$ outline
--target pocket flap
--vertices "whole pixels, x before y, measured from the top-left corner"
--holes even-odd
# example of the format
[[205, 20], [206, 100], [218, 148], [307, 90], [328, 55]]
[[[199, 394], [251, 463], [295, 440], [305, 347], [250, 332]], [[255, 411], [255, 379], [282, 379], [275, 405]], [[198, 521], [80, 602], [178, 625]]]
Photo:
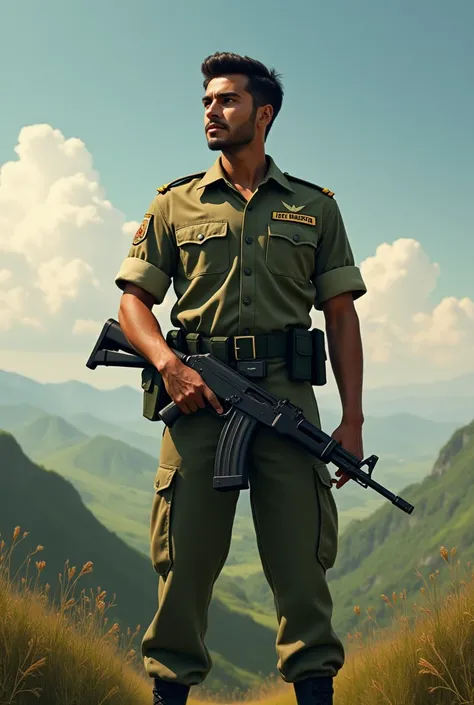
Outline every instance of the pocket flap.
[[279, 237], [284, 238], [296, 246], [301, 245], [310, 245], [315, 248], [317, 248], [318, 242], [317, 234], [310, 231], [310, 229], [294, 228], [285, 223], [284, 225], [280, 224], [276, 225], [272, 224], [268, 227], [270, 237], [274, 238]]
[[314, 463], [313, 467], [320, 482], [327, 487], [332, 488], [332, 477], [329, 470], [325, 464], [319, 463]]
[[186, 226], [176, 229], [176, 239], [178, 246], [191, 243], [201, 245], [211, 238], [220, 237], [225, 237], [227, 233], [228, 223], [227, 221], [209, 221], [201, 223]]
[[156, 475], [154, 484], [157, 491], [161, 491], [169, 487], [171, 484], [177, 471], [177, 467], [171, 467], [159, 466]]

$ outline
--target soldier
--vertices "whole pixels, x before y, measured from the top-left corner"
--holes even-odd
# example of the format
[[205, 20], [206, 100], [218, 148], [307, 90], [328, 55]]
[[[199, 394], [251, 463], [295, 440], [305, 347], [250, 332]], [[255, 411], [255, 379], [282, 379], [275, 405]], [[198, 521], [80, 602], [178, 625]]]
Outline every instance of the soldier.
[[[311, 306], [324, 312], [329, 355], [341, 396], [342, 420], [332, 435], [350, 452], [362, 459], [362, 349], [358, 319], [353, 302], [367, 291], [353, 255], [333, 192], [282, 172], [265, 150], [265, 141], [282, 104], [283, 91], [279, 75], [253, 59], [229, 53], [216, 53], [203, 61], [205, 133], [209, 150], [222, 152], [210, 169], [159, 187], [117, 275], [115, 284], [123, 290], [118, 319], [127, 339], [161, 372], [167, 391], [183, 413], [172, 428], [165, 427], [156, 477], [150, 529], [152, 565], [158, 574], [158, 609], [141, 642], [146, 673], [154, 679], [154, 704], [185, 705], [191, 686], [203, 683], [213, 664], [205, 642], [209, 604], [215, 584], [228, 555], [239, 489], [221, 493], [212, 488], [214, 455], [223, 421], [221, 404], [199, 375], [173, 355], [172, 346], [190, 353], [209, 352], [238, 370], [239, 360], [267, 360], [266, 376], [256, 381], [264, 388], [302, 408], [308, 420], [320, 427], [320, 416], [312, 385], [319, 382], [311, 374], [302, 379], [297, 370], [307, 369], [307, 355], [322, 355], [321, 350], [296, 348], [290, 331], [311, 328]], [[250, 499], [262, 567], [274, 596], [279, 627], [276, 639], [277, 667], [283, 680], [293, 684], [299, 705], [327, 705], [333, 702], [333, 679], [344, 664], [344, 647], [332, 628], [332, 601], [325, 574], [333, 565], [337, 554], [338, 520], [332, 485], [341, 488], [349, 478], [338, 470], [333, 480], [326, 465], [263, 426], [256, 435], [250, 454]], [[177, 335], [164, 338], [151, 307], [161, 304], [172, 281], [177, 299], [170, 316]]]

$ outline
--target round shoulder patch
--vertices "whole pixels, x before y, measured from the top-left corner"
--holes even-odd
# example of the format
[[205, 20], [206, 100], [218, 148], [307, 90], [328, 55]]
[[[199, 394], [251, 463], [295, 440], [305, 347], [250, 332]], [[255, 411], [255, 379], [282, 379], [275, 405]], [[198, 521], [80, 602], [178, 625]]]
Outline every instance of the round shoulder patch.
[[147, 237], [148, 230], [153, 214], [146, 213], [143, 220], [136, 232], [133, 239], [132, 244], [136, 245], [142, 242]]

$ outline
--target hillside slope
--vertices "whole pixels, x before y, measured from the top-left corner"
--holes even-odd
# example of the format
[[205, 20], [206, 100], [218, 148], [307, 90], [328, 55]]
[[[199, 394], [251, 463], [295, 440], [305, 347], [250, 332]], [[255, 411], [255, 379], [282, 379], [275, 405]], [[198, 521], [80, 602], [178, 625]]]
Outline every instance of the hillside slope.
[[62, 417], [54, 415], [43, 415], [15, 430], [14, 434], [23, 449], [28, 455], [33, 452], [39, 455], [46, 455], [50, 453], [55, 453], [70, 446], [80, 443], [86, 440], [87, 436], [62, 418]]
[[328, 574], [335, 607], [335, 628], [345, 632], [354, 626], [357, 619], [353, 612], [353, 605], [372, 606], [381, 622], [388, 617], [380, 598], [381, 593], [388, 594], [405, 589], [410, 593], [419, 583], [415, 570], [426, 566], [432, 571], [441, 566], [441, 558], [433, 559], [439, 552], [440, 546], [455, 547], [463, 554], [466, 563], [474, 558], [473, 528], [474, 524], [474, 421], [455, 432], [441, 450], [431, 473], [420, 483], [406, 487], [399, 494], [415, 506], [413, 515], [407, 515], [388, 502], [367, 519], [352, 523], [341, 537], [336, 565]]
[[[19, 525], [22, 531], [28, 531], [27, 548], [32, 551], [39, 543], [45, 547], [41, 557], [46, 563], [42, 580], [50, 583], [53, 589], [58, 586], [58, 574], [63, 572], [66, 559], [79, 570], [85, 562], [92, 561], [94, 565], [92, 574], [81, 577], [80, 589], [96, 591], [98, 586], [107, 592], [107, 602], [115, 596], [116, 605], [111, 613], [123, 631], [141, 625], [140, 638], [152, 619], [157, 606], [157, 576], [150, 561], [103, 526], [84, 505], [78, 493], [69, 482], [53, 471], [47, 471], [31, 462], [11, 434], [0, 431], [0, 534], [11, 537], [15, 526]], [[247, 615], [235, 612], [220, 600], [215, 591], [209, 610], [209, 626], [206, 641], [211, 652], [219, 655], [214, 668], [206, 682], [207, 688], [220, 687], [224, 682], [228, 688], [246, 688], [251, 684], [259, 681], [258, 672], [265, 676], [276, 673], [276, 662], [274, 646], [275, 631], [257, 623]], [[16, 560], [20, 563], [25, 557], [23, 552]], [[13, 562], [12, 571], [20, 567]]]
[[[385, 499], [371, 516], [351, 522], [339, 536], [338, 555], [334, 566], [328, 573], [328, 581], [334, 603], [334, 626], [342, 640], [354, 628], [359, 619], [352, 609], [357, 605], [363, 609], [371, 606], [380, 625], [385, 625], [390, 618], [380, 594], [391, 595], [393, 591], [399, 592], [406, 588], [409, 593], [417, 590], [420, 584], [415, 570], [427, 567], [431, 572], [440, 567], [439, 549], [442, 544], [449, 548], [454, 546], [462, 552], [466, 563], [474, 558], [474, 421], [455, 431], [441, 449], [430, 473], [422, 481], [402, 488], [398, 494], [415, 506], [414, 512], [409, 516]], [[238, 582], [251, 603], [256, 603], [269, 615], [273, 609], [273, 600], [263, 574], [255, 573]], [[343, 492], [352, 484], [360, 492], [364, 491], [349, 482], [338, 491]]]

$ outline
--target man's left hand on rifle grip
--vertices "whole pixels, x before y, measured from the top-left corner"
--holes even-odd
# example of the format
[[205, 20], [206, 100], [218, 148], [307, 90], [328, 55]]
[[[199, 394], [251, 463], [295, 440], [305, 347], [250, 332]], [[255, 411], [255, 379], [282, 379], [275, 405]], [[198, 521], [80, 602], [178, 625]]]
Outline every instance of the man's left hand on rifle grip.
[[[344, 449], [351, 453], [361, 461], [363, 457], [362, 425], [358, 423], [351, 423], [343, 421], [332, 434], [332, 438], [339, 442]], [[351, 478], [338, 469], [335, 474], [337, 478], [332, 480], [333, 485], [338, 489], [348, 482]]]

